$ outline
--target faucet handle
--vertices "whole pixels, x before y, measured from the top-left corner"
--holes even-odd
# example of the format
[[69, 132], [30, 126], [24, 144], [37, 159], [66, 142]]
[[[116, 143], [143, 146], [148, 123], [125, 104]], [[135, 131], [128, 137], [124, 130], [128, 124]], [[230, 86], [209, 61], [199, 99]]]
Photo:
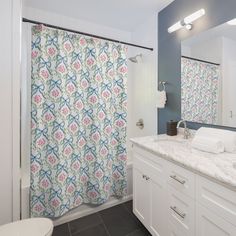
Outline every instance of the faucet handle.
[[184, 131], [184, 139], [187, 139], [191, 137], [191, 134], [189, 129], [187, 128], [185, 128]]
[[141, 129], [145, 128], [144, 127], [144, 123], [143, 119], [139, 119], [137, 123], [136, 121], [136, 126], [140, 128]]

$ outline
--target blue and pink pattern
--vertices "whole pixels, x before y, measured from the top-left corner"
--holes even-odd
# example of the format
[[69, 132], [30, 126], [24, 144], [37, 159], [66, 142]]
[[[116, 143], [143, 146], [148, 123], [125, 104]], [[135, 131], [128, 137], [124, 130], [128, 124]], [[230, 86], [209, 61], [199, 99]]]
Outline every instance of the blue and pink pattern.
[[126, 176], [126, 161], [127, 157], [126, 148], [127, 93], [126, 89], [127, 71], [127, 50], [125, 46], [58, 30], [51, 29], [41, 25], [32, 27], [32, 133], [31, 156], [31, 215], [35, 217], [41, 216], [52, 217], [58, 217], [83, 203], [102, 204], [112, 195], [119, 197], [125, 196], [127, 183]]
[[190, 59], [182, 58], [181, 67], [181, 118], [185, 120], [194, 122], [210, 124], [217, 124], [218, 120], [218, 111], [219, 101], [218, 103], [219, 95], [219, 66]]

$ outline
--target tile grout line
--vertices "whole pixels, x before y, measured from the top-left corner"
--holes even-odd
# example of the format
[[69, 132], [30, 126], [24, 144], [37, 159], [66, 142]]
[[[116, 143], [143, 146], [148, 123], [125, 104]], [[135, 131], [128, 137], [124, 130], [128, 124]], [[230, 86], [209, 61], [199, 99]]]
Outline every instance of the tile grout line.
[[[142, 230], [142, 227], [146, 228], [145, 227], [142, 223], [143, 222], [140, 222], [138, 218], [134, 215], [133, 211], [133, 207], [132, 206], [132, 211], [131, 213], [129, 209], [125, 204], [124, 202], [123, 204], [122, 204], [125, 209], [129, 214], [131, 217], [132, 218], [139, 221], [141, 225], [140, 226], [139, 228], [134, 231], [137, 231]], [[128, 236], [127, 234], [126, 236]]]
[[129, 236], [133, 234], [134, 233], [138, 232], [142, 229], [137, 229], [133, 231], [130, 233], [129, 233], [126, 235], [124, 236]]
[[97, 213], [100, 218], [105, 229], [108, 236], [112, 236], [111, 235], [107, 228], [105, 223], [102, 218], [99, 212]]
[[[80, 217], [82, 218], [78, 218], [69, 222], [68, 223], [70, 231], [70, 236], [73, 236], [75, 234], [80, 233], [94, 227], [98, 226], [100, 223], [93, 224], [89, 226], [86, 225], [82, 230], [80, 229], [79, 229], [72, 233], [71, 230], [71, 228], [70, 223], [74, 221], [78, 221], [82, 219], [83, 218], [85, 217]], [[86, 217], [90, 217], [94, 215], [97, 215], [97, 213], [95, 213], [90, 215], [84, 216]], [[102, 219], [98, 216], [98, 217], [101, 221], [101, 223], [103, 223]]]
[[133, 214], [133, 210], [132, 208], [132, 212], [130, 212], [127, 206], [123, 203], [124, 204], [122, 204], [125, 209], [129, 214], [130, 216], [131, 214], [132, 218], [136, 218]]
[[72, 236], [72, 235], [69, 223], [67, 223], [68, 227], [69, 235]]

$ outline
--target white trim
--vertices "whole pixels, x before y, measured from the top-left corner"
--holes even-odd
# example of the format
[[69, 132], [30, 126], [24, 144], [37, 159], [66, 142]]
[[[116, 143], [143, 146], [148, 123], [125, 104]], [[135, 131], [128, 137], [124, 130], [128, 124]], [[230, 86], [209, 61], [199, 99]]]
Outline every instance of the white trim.
[[14, 221], [20, 219], [20, 89], [21, 53], [21, 20], [22, 4], [21, 0], [12, 0], [12, 172], [13, 170], [12, 178], [13, 182], [12, 189], [12, 220]]
[[107, 202], [102, 205], [94, 207], [86, 205], [82, 205], [78, 208], [81, 208], [79, 212], [78, 209], [75, 209], [74, 212], [72, 211], [56, 220], [54, 220], [54, 226], [60, 225], [71, 221], [88, 215], [95, 213], [108, 208], [118, 205], [125, 202], [129, 201], [133, 199], [133, 195], [132, 194], [126, 196], [121, 199], [117, 199], [113, 197]]

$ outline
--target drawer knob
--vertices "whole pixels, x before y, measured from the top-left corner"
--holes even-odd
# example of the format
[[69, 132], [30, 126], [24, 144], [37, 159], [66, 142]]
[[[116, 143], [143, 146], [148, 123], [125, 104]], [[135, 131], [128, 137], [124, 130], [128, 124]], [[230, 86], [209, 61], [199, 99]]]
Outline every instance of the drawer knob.
[[170, 178], [174, 179], [174, 180], [183, 185], [187, 182], [184, 180], [182, 180], [175, 175], [171, 175]]
[[183, 219], [186, 217], [186, 214], [179, 211], [177, 207], [175, 206], [171, 206], [170, 209], [172, 210]]
[[151, 177], [147, 177], [149, 176], [143, 174], [142, 177], [148, 181], [150, 178]]

